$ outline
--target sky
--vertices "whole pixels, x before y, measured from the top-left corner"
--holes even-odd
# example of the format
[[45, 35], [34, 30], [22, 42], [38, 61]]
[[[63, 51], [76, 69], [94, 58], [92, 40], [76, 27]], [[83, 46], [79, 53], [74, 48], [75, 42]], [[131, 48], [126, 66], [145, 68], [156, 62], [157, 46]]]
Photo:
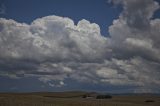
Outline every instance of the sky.
[[160, 9], [159, 0], [0, 0], [0, 79], [0, 92], [28, 92], [51, 91], [59, 91], [78, 90], [91, 91], [115, 93], [160, 93], [160, 48], [159, 44], [160, 40]]
[[113, 7], [107, 0], [63, 0], [19, 0], [0, 0], [1, 6], [1, 8], [7, 8], [5, 9], [6, 13], [5, 14], [1, 14], [2, 17], [9, 19], [13, 19], [19, 22], [31, 23], [34, 20], [45, 16], [54, 15], [71, 18], [77, 25], [78, 21], [79, 21], [83, 19], [89, 20], [90, 22], [99, 24], [102, 29], [101, 31], [104, 36], [107, 35], [108, 35], [107, 29], [112, 23], [113, 19], [117, 18], [121, 10], [119, 7], [118, 9]]

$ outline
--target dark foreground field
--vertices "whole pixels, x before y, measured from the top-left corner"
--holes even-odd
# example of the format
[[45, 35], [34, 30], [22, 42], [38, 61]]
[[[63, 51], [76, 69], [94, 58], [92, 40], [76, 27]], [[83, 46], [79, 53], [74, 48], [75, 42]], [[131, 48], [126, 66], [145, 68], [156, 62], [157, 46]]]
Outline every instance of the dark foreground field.
[[[160, 96], [150, 95], [131, 95], [129, 96], [125, 95], [121, 95], [113, 96], [112, 94], [112, 98], [108, 99], [97, 99], [94, 97], [83, 98], [84, 96], [89, 94], [85, 92], [67, 92], [51, 93], [47, 92], [49, 93], [0, 93], [0, 106], [160, 106]], [[96, 95], [98, 94], [94, 93], [90, 95]]]

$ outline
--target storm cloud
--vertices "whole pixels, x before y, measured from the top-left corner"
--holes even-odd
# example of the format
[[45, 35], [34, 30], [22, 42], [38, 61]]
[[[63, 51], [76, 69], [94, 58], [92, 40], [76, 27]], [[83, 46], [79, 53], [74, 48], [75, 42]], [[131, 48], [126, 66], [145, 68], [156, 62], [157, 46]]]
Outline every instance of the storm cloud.
[[160, 19], [152, 19], [154, 12], [159, 9], [159, 4], [152, 0], [136, 0], [132, 1], [124, 0], [110, 0], [115, 4], [122, 4], [123, 10], [118, 19], [114, 20], [112, 25], [109, 28], [109, 33], [110, 37], [105, 37], [101, 35], [99, 25], [90, 22], [84, 19], [75, 24], [73, 20], [66, 17], [52, 16], [48, 16], [36, 19], [31, 24], [21, 23], [15, 21], [11, 19], [0, 18], [0, 75], [20, 79], [26, 77], [35, 77], [41, 81], [48, 84], [53, 87], [60, 87], [66, 85], [65, 80], [68, 79], [73, 79], [79, 82], [85, 83], [117, 85], [129, 85], [136, 86], [135, 92], [160, 92], [156, 89], [160, 87], [160, 44], [159, 46], [160, 38]]

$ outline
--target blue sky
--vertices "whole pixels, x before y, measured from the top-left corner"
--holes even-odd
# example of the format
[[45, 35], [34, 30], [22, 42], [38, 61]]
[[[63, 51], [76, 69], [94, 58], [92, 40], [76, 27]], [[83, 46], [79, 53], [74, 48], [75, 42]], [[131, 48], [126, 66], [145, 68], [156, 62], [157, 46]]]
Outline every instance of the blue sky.
[[74, 20], [75, 24], [80, 20], [83, 19], [90, 20], [88, 21], [93, 22], [99, 24], [101, 28], [101, 32], [103, 35], [107, 35], [108, 33], [108, 25], [109, 27], [112, 23], [113, 19], [119, 18], [118, 17], [121, 10], [119, 7], [114, 7], [105, 0], [66, 0], [68, 1], [62, 0], [46, 0], [48, 1], [42, 0], [13, 0], [15, 1], [9, 0], [1, 0], [1, 4], [4, 4], [6, 8], [6, 12], [5, 14], [1, 14], [1, 17], [4, 17], [8, 19], [13, 19], [19, 22], [31, 23], [34, 19], [50, 15], [55, 15], [59, 16], [68, 17]]
[[[82, 90], [103, 92], [120, 93], [140, 93], [147, 92], [160, 93], [159, 87], [160, 83], [159, 73], [160, 65], [160, 56], [159, 35], [160, 19], [159, 0], [144, 0], [140, 1], [136, 0], [135, 1], [121, 0], [110, 0], [111, 4], [106, 0], [0, 0], [0, 81], [0, 92], [21, 92], [44, 91]], [[148, 85], [153, 84], [153, 87]]]

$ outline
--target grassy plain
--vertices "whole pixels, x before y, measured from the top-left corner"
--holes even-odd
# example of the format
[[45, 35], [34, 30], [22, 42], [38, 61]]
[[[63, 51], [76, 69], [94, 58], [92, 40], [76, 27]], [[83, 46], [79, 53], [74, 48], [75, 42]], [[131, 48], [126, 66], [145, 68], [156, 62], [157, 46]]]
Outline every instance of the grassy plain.
[[[160, 106], [160, 96], [152, 95], [141, 94], [139, 95], [112, 95], [112, 99], [105, 99], [87, 98], [83, 98], [82, 99], [83, 95], [88, 94], [87, 92], [38, 92], [36, 93], [0, 93], [0, 106]], [[148, 101], [150, 102], [145, 102]]]

